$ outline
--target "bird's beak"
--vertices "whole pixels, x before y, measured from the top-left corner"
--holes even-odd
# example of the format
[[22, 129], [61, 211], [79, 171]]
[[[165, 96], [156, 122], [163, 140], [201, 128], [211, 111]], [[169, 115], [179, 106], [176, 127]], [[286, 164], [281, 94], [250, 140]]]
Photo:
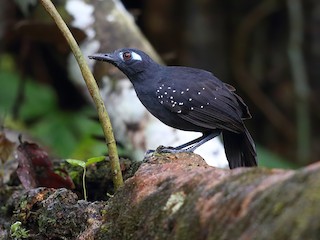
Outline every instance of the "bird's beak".
[[89, 56], [88, 55], [89, 59], [93, 59], [99, 61], [103, 61], [111, 63], [115, 62], [116, 58], [115, 60], [114, 54], [106, 53], [98, 53], [94, 54]]

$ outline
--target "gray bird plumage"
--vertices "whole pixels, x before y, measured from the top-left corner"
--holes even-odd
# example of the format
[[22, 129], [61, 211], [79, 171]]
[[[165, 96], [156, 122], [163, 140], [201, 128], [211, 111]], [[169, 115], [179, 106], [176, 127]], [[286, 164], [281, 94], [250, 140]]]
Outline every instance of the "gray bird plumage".
[[152, 114], [164, 123], [170, 126], [181, 130], [203, 132], [203, 137], [189, 143], [183, 145], [176, 148], [164, 149], [164, 151], [182, 151], [187, 150], [192, 151], [205, 142], [222, 133], [226, 154], [230, 168], [245, 166], [257, 166], [257, 157], [254, 143], [250, 135], [243, 122], [244, 119], [252, 118], [249, 111], [243, 100], [235, 93], [235, 89], [231, 86], [222, 82], [211, 73], [207, 71], [188, 67], [172, 66], [164, 66], [155, 62], [145, 53], [137, 49], [124, 48], [117, 50], [113, 53], [99, 54], [95, 54], [88, 57], [96, 60], [109, 62], [117, 67], [129, 78], [133, 85], [138, 97], [142, 103], [148, 110]]

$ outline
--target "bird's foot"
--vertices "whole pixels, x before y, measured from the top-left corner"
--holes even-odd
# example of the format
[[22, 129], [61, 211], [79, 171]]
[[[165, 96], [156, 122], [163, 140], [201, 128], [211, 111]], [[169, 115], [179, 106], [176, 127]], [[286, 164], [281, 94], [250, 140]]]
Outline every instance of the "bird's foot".
[[188, 152], [192, 152], [192, 150], [188, 149], [182, 149], [171, 147], [167, 147], [160, 145], [162, 146], [160, 146], [155, 150], [149, 150], [146, 152], [146, 156], [147, 155], [155, 153], [175, 153]]
[[184, 150], [182, 149], [177, 149], [173, 147], [171, 147], [159, 146], [156, 150], [157, 153], [175, 153], [184, 152]]
[[153, 154], [156, 150], [148, 149], [150, 150], [147, 150], [145, 154], [146, 156], [149, 155]]

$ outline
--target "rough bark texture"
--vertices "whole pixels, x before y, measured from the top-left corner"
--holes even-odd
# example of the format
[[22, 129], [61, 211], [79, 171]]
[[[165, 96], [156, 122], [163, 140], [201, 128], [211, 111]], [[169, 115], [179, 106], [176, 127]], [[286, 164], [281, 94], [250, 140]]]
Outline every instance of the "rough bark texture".
[[216, 169], [206, 166], [202, 160], [195, 155], [177, 155], [170, 157], [153, 158], [148, 164], [143, 164], [134, 177], [127, 181], [124, 188], [109, 203], [107, 228], [105, 233], [101, 234], [101, 238], [108, 239], [318, 239], [320, 231], [320, 224], [316, 219], [320, 218], [319, 201], [320, 197], [319, 190], [320, 183], [319, 164], [297, 171], [274, 170], [259, 168], [246, 168], [231, 170]]
[[15, 213], [12, 221], [22, 221], [27, 228], [40, 239], [63, 237], [70, 239], [319, 239], [320, 229], [320, 210], [319, 206], [320, 198], [319, 188], [320, 184], [320, 164], [315, 164], [297, 171], [257, 168], [240, 168], [232, 170], [227, 170], [210, 167], [197, 155], [184, 153], [182, 154], [166, 154], [150, 157], [147, 162], [143, 163], [133, 177], [126, 180], [125, 186], [121, 189], [107, 202], [100, 202], [90, 203], [82, 201], [77, 201], [74, 194], [66, 190], [38, 189], [13, 195], [7, 209]]

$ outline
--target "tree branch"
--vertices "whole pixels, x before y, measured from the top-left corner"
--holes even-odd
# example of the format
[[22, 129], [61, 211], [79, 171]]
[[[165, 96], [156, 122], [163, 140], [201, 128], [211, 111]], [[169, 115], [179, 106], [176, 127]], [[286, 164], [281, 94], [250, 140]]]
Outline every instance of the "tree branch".
[[306, 67], [304, 62], [302, 50], [303, 36], [303, 12], [300, 0], [287, 0], [288, 14], [289, 16], [290, 32], [288, 48], [288, 52], [289, 60], [291, 65], [292, 75], [294, 83], [294, 88], [296, 96], [296, 109], [297, 131], [297, 157], [298, 161], [305, 164], [309, 160], [310, 154], [310, 141], [311, 137], [310, 132], [310, 120], [309, 97], [310, 90], [308, 84], [308, 79], [306, 71]]
[[122, 173], [121, 172], [116, 144], [113, 133], [112, 128], [109, 117], [100, 94], [99, 89], [93, 76], [90, 70], [87, 65], [85, 60], [77, 44], [70, 31], [63, 20], [50, 0], [41, 0], [41, 3], [54, 20], [58, 27], [61, 31], [63, 35], [66, 39], [78, 63], [84, 79], [91, 96], [96, 106], [99, 118], [105, 137], [106, 143], [108, 148], [108, 152], [110, 160], [113, 173], [113, 180], [114, 186], [116, 190], [123, 185]]

